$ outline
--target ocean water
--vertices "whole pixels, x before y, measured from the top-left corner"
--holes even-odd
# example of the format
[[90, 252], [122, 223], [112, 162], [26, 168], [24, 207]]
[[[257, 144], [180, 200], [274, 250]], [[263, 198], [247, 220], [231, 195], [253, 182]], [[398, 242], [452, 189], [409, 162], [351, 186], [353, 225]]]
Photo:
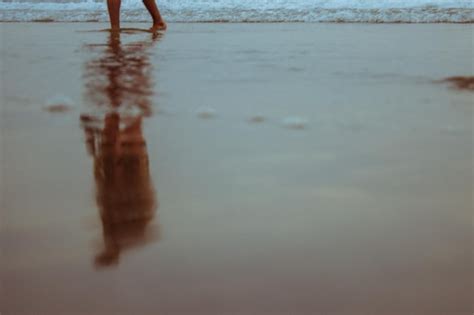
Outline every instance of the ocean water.
[[[370, 23], [470, 23], [474, 22], [474, 0], [468, 0], [158, 0], [159, 7], [168, 21], [173, 22], [328, 22], [351, 23], [355, 22]], [[72, 22], [107, 21], [107, 14], [104, 0], [0, 0], [0, 21], [47, 21]], [[129, 22], [142, 22], [150, 19], [140, 0], [122, 0], [122, 20]]]

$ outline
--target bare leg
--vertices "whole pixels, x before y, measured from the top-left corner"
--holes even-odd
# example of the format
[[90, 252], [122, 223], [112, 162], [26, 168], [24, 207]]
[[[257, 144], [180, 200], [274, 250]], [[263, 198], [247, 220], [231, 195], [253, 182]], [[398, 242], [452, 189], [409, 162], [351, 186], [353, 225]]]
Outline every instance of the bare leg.
[[120, 12], [121, 0], [107, 0], [107, 3], [110, 20], [112, 31], [116, 31], [120, 30]]
[[151, 29], [153, 31], [164, 30], [168, 27], [167, 26], [163, 19], [157, 6], [155, 0], [143, 0], [143, 2], [153, 19], [153, 25]]

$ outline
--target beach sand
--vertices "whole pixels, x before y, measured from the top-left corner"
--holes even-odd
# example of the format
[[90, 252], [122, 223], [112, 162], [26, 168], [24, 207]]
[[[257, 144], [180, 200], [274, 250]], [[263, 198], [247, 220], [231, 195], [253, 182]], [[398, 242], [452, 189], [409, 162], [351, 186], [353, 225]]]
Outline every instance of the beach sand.
[[[449, 77], [473, 75], [472, 25], [276, 24], [171, 24], [165, 35], [154, 38], [148, 33], [131, 29], [115, 39], [105, 32], [106, 23], [5, 23], [1, 26], [1, 239], [1, 314], [473, 314], [473, 94], [439, 81]], [[145, 24], [131, 24], [126, 27], [147, 28]]]

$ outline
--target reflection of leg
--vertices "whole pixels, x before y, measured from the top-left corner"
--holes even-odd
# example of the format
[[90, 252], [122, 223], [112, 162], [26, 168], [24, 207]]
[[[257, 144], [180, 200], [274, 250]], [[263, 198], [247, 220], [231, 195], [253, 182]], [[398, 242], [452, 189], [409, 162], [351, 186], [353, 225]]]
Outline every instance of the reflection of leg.
[[120, 28], [120, 12], [121, 0], [107, 0], [108, 9], [109, 13], [110, 21], [112, 30], [119, 30]]
[[83, 130], [85, 131], [86, 141], [86, 147], [89, 154], [93, 157], [97, 156], [96, 155], [96, 138], [95, 131], [91, 128], [87, 128], [87, 127]]
[[121, 249], [114, 231], [114, 227], [109, 223], [103, 221], [103, 232], [104, 242], [105, 247], [102, 252], [98, 253], [95, 258], [95, 265], [98, 267], [105, 267], [118, 264]]
[[165, 30], [167, 26], [163, 19], [157, 6], [155, 0], [143, 0], [143, 2], [153, 19], [153, 24], [152, 31], [163, 30]]
[[108, 114], [105, 118], [105, 124], [102, 133], [103, 138], [102, 139], [102, 145], [106, 147], [114, 148], [116, 143], [117, 143], [119, 133], [120, 125], [120, 116], [115, 113], [111, 113], [113, 114]]

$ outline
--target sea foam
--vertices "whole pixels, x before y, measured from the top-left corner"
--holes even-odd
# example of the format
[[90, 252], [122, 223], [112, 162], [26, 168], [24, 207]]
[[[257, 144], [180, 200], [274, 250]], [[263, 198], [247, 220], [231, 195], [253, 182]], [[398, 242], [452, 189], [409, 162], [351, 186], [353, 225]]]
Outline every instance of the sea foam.
[[74, 106], [72, 99], [64, 95], [58, 95], [60, 94], [53, 96], [49, 99], [46, 102], [44, 109], [49, 112], [56, 113], [60, 113], [70, 111]]
[[[470, 0], [318, 0], [177, 0], [160, 0], [158, 2], [164, 16], [171, 22], [350, 22], [383, 23], [474, 23], [474, 2]], [[68, 22], [107, 21], [107, 14], [104, 0], [0, 0], [0, 21], [55, 21]], [[134, 0], [122, 0], [122, 17], [124, 21], [133, 22], [149, 21], [149, 17], [141, 2]]]
[[308, 123], [308, 119], [307, 119], [303, 117], [294, 116], [291, 116], [287, 117], [282, 120], [282, 124], [285, 128], [299, 130], [307, 128]]
[[216, 110], [210, 107], [201, 107], [197, 109], [196, 112], [197, 117], [204, 119], [211, 119], [216, 117]]

